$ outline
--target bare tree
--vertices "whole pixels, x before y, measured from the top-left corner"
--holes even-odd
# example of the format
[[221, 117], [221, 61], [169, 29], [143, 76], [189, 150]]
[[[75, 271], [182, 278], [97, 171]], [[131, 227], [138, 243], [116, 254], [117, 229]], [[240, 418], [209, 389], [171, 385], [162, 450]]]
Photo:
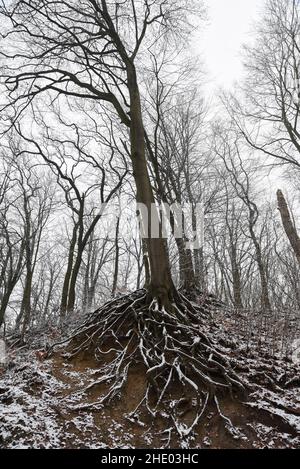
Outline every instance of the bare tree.
[[245, 168], [240, 152], [239, 142], [236, 139], [231, 142], [228, 132], [226, 140], [224, 137], [224, 128], [220, 135], [221, 143], [216, 145], [215, 148], [216, 154], [220, 156], [224, 163], [224, 165], [230, 176], [230, 180], [235, 190], [238, 197], [243, 203], [247, 209], [248, 213], [247, 222], [250, 237], [252, 241], [255, 251], [256, 260], [259, 272], [261, 285], [261, 301], [262, 309], [269, 311], [271, 307], [268, 290], [267, 274], [260, 238], [256, 232], [256, 228], [260, 215], [258, 206], [251, 193], [251, 186], [248, 172]]
[[278, 207], [281, 217], [283, 226], [286, 234], [292, 247], [296, 257], [300, 266], [300, 239], [294, 224], [287, 204], [284, 196], [281, 190], [277, 190], [277, 197]]
[[32, 285], [34, 273], [38, 260], [42, 235], [53, 206], [53, 195], [52, 186], [49, 180], [44, 185], [42, 176], [36, 172], [28, 161], [21, 157], [17, 157], [20, 152], [19, 147], [11, 141], [12, 147], [6, 151], [12, 155], [6, 155], [7, 162], [6, 170], [1, 187], [1, 236], [2, 268], [1, 281], [3, 289], [1, 307], [1, 324], [3, 320], [5, 312], [14, 289], [24, 273], [21, 306], [17, 321], [18, 326], [22, 320], [23, 333], [30, 319], [31, 311]]
[[245, 47], [245, 66], [247, 73], [247, 78], [242, 89], [241, 98], [231, 96], [230, 100], [225, 100], [227, 108], [247, 142], [254, 148], [261, 151], [266, 157], [268, 163], [273, 158], [273, 163], [279, 165], [287, 165], [299, 169], [300, 165], [299, 157], [300, 145], [299, 120], [300, 106], [300, 78], [299, 74], [300, 52], [300, 5], [299, 0], [292, 0], [288, 2], [280, 0], [267, 0], [264, 17], [257, 28], [256, 44]]
[[[151, 138], [147, 139], [147, 148], [153, 169], [153, 175], [159, 200], [171, 205], [177, 202], [182, 205], [185, 201], [192, 205], [193, 210], [192, 219], [192, 231], [197, 232], [195, 212], [196, 204], [200, 202], [204, 204], [206, 213], [210, 209], [215, 193], [213, 184], [204, 192], [204, 185], [208, 178], [208, 169], [211, 158], [206, 142], [207, 136], [207, 125], [206, 120], [207, 108], [201, 96], [199, 81], [196, 85], [193, 73], [195, 66], [185, 60], [178, 65], [178, 70], [172, 74], [172, 81], [169, 77], [171, 72], [168, 68], [170, 63], [178, 59], [164, 51], [161, 59], [153, 55], [151, 75], [148, 79], [149, 95], [147, 102], [147, 112], [152, 130]], [[190, 292], [198, 290], [204, 290], [204, 270], [203, 247], [191, 251], [185, 247], [189, 240], [185, 237], [175, 237], [179, 262], [180, 284], [183, 290]], [[176, 219], [171, 215], [171, 227], [174, 235], [176, 225]], [[182, 220], [183, 225], [188, 223], [183, 215]]]
[[[103, 201], [112, 196], [122, 185], [122, 172], [115, 186], [111, 177], [116, 168], [115, 149], [120, 145], [129, 159], [135, 184], [136, 202], [144, 205], [152, 219], [150, 225], [140, 212], [140, 216], [148, 235], [145, 241], [146, 290], [139, 290], [108, 302], [89, 316], [75, 332], [76, 342], [71, 341], [69, 350], [72, 356], [90, 348], [97, 360], [104, 354], [107, 359], [113, 342], [113, 359], [106, 360], [99, 369], [99, 380], [95, 384], [103, 383], [106, 389], [99, 401], [87, 403], [84, 409], [96, 409], [119, 395], [124, 387], [132, 368], [139, 364], [145, 373], [145, 386], [142, 398], [133, 413], [135, 418], [142, 407], [153, 417], [161, 410], [168, 413], [172, 402], [171, 425], [183, 440], [192, 434], [211, 404], [215, 405], [218, 414], [229, 424], [220, 409], [218, 397], [225, 390], [231, 394], [245, 391], [247, 385], [234, 370], [232, 364], [237, 365], [216, 343], [206, 323], [208, 315], [204, 306], [188, 300], [185, 295], [176, 289], [171, 275], [169, 247], [161, 235], [151, 237], [152, 222], [162, 226], [156, 203], [157, 199], [165, 197], [164, 189], [156, 193], [151, 175], [157, 185], [161, 183], [161, 172], [156, 171], [157, 160], [153, 157], [153, 143], [147, 128], [142, 106], [144, 101], [142, 94], [147, 93], [140, 81], [140, 67], [151, 51], [151, 47], [171, 38], [175, 41], [187, 40], [191, 30], [190, 15], [194, 9], [187, 0], [125, 0], [121, 2], [101, 0], [85, 0], [79, 4], [74, 0], [50, 2], [43, 0], [18, 0], [9, 6], [2, 2], [1, 13], [11, 22], [4, 39], [11, 41], [12, 37], [17, 37], [20, 48], [4, 54], [5, 67], [3, 72], [9, 103], [1, 108], [25, 142], [24, 153], [43, 160], [53, 169], [73, 217], [68, 264], [72, 269], [68, 282], [67, 309], [73, 309], [75, 301], [75, 285], [83, 266], [83, 253], [100, 218], [99, 207], [86, 202], [88, 194], [97, 186], [103, 196], [106, 168], [111, 168], [110, 185]], [[75, 140], [64, 135], [52, 136], [53, 125], [38, 115], [39, 105], [48, 110], [55, 102], [61, 108], [71, 102], [72, 119], [76, 120], [74, 109], [85, 108], [85, 116], [91, 112], [99, 121], [109, 116], [118, 137], [118, 144], [110, 143], [109, 165], [104, 168], [82, 141], [85, 137], [80, 126], [73, 122], [68, 124], [70, 132], [75, 131], [77, 136]], [[184, 168], [176, 175], [186, 181], [186, 193], [200, 195], [190, 189], [193, 183], [190, 171], [191, 118], [183, 111], [182, 126], [178, 126], [181, 142], [170, 138], [170, 125], [165, 133], [174, 158], [178, 158], [177, 168]], [[102, 174], [101, 181], [83, 189], [78, 179], [82, 160], [92, 162], [93, 173]], [[117, 262], [114, 267], [115, 278], [122, 278], [126, 288], [136, 265], [131, 256], [126, 256], [122, 273]], [[256, 213], [246, 191], [239, 186], [233, 175], [233, 180], [250, 213], [249, 228], [254, 230]], [[180, 196], [180, 188], [175, 180], [170, 187], [176, 197]], [[183, 413], [178, 393], [186, 396]], [[33, 126], [24, 123], [23, 116], [32, 117]], [[188, 424], [182, 419], [187, 412], [191, 415]], [[127, 133], [119, 132], [120, 120]], [[147, 277], [147, 265], [150, 273], [149, 284]], [[91, 219], [85, 218], [87, 209]], [[43, 140], [40, 132], [46, 132]]]
[[[96, 296], [96, 289], [99, 282], [101, 272], [105, 266], [112, 261], [114, 245], [106, 235], [105, 239], [98, 236], [96, 231], [94, 230], [90, 237], [83, 261], [83, 310], [90, 311], [95, 304]], [[109, 294], [109, 285], [107, 288]]]
[[18, 168], [20, 183], [20, 189], [22, 193], [23, 205], [23, 210], [20, 214], [25, 228], [24, 236], [25, 250], [25, 275], [21, 307], [16, 323], [17, 327], [22, 323], [22, 335], [23, 337], [27, 326], [30, 320], [32, 309], [31, 304], [33, 279], [38, 260], [42, 235], [52, 210], [53, 206], [54, 196], [53, 187], [49, 179], [43, 183], [41, 176], [34, 174], [31, 167], [27, 164], [23, 169]]
[[[59, 121], [55, 133], [51, 130], [44, 118], [40, 117], [45, 133], [44, 138], [40, 142], [25, 134], [18, 125], [17, 132], [21, 135], [27, 146], [24, 152], [42, 158], [55, 174], [59, 185], [63, 192], [66, 204], [71, 213], [72, 223], [71, 235], [69, 242], [67, 266], [64, 279], [61, 301], [61, 311], [63, 316], [66, 311], [70, 312], [74, 309], [76, 298], [76, 286], [84, 251], [91, 236], [102, 216], [107, 204], [111, 201], [121, 186], [127, 173], [127, 167], [125, 157], [121, 153], [122, 167], [117, 166], [116, 155], [117, 150], [112, 142], [103, 151], [103, 157], [98, 157], [97, 152], [101, 151], [99, 147], [95, 148], [95, 139], [92, 140], [93, 131], [90, 127], [90, 135], [83, 137], [77, 124], [73, 122], [71, 126], [61, 116], [56, 114]], [[93, 174], [89, 177], [82, 178], [82, 172], [88, 173], [89, 167]], [[65, 134], [63, 139], [58, 133]]]
[[[189, 10], [186, 2], [174, 2], [170, 4], [164, 0], [152, 2], [137, 2], [127, 0], [121, 4], [114, 2], [108, 4], [105, 0], [88, 0], [78, 8], [77, 2], [70, 1], [51, 4], [45, 1], [17, 2], [10, 6], [2, 5], [1, 13], [9, 19], [13, 27], [7, 36], [11, 41], [11, 34], [21, 34], [24, 42], [31, 45], [27, 52], [16, 52], [6, 58], [7, 68], [6, 83], [13, 101], [18, 106], [17, 117], [40, 94], [50, 90], [53, 95], [64, 95], [111, 104], [121, 121], [130, 131], [131, 160], [136, 186], [136, 201], [144, 204], [150, 213], [151, 206], [155, 201], [148, 172], [145, 149], [145, 133], [136, 65], [136, 60], [144, 45], [157, 34], [161, 37], [168, 33], [184, 33], [188, 23], [187, 15]], [[147, 237], [147, 244], [151, 274], [150, 295], [171, 306], [171, 300], [175, 293], [170, 271], [166, 247], [163, 239]], [[10, 60], [19, 62], [19, 72], [15, 71], [14, 66], [9, 65]], [[27, 69], [30, 64], [35, 66], [31, 69]]]
[[[0, 269], [0, 297], [1, 301], [0, 308], [0, 326], [2, 325], [11, 295], [22, 274], [24, 263], [25, 242], [24, 231], [24, 227], [12, 223], [12, 212], [17, 212], [19, 204], [19, 199], [20, 195], [15, 190], [17, 186], [18, 182], [13, 173], [10, 163], [3, 170], [1, 182], [0, 229]], [[9, 191], [14, 190], [14, 195]]]

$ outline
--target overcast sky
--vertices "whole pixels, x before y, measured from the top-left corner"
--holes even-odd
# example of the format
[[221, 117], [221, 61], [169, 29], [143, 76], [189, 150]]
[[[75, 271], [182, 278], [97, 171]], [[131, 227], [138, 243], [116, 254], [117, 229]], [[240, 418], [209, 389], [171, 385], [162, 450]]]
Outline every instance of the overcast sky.
[[[241, 80], [243, 76], [243, 67], [241, 53], [241, 48], [244, 43], [248, 43], [255, 37], [254, 32], [255, 24], [263, 15], [265, 0], [204, 0], [207, 7], [208, 22], [204, 29], [197, 34], [197, 40], [195, 46], [195, 52], [203, 59], [207, 75], [207, 83], [204, 87], [204, 91], [206, 98], [215, 97], [218, 93], [219, 88], [230, 88], [236, 80]], [[269, 186], [269, 190], [273, 201], [274, 198], [274, 191], [279, 183], [279, 175], [274, 171], [271, 173], [266, 172], [263, 179], [265, 188]], [[285, 189], [286, 185], [284, 181], [281, 181], [279, 186]]]
[[262, 14], [264, 4], [264, 0], [205, 0], [208, 11], [208, 23], [204, 31], [199, 34], [197, 49], [204, 59], [210, 82], [209, 88], [214, 87], [223, 86], [227, 87], [232, 85], [235, 80], [241, 78], [242, 74], [242, 63], [240, 53], [242, 44], [250, 40], [253, 29], [253, 24]]

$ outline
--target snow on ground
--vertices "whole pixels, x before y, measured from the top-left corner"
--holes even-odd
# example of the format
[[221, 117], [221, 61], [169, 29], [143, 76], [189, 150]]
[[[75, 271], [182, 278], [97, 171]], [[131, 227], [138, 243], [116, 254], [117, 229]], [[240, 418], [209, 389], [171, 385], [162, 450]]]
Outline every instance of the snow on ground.
[[[132, 422], [122, 407], [110, 412], [107, 407], [97, 413], [73, 411], [74, 404], [86, 403], [87, 395], [82, 391], [97, 380], [97, 369], [89, 366], [81, 368], [66, 360], [55, 361], [55, 359], [43, 360], [43, 355], [36, 350], [26, 350], [16, 352], [6, 366], [0, 369], [0, 448], [121, 448], [140, 447], [142, 441], [145, 447], [153, 447], [158, 432], [154, 427], [150, 431], [140, 422]], [[250, 353], [246, 350], [244, 338], [236, 333], [231, 334], [213, 322], [211, 325], [207, 324], [207, 330], [211, 329], [219, 345], [219, 349], [232, 358], [232, 363], [237, 371], [247, 380], [251, 379], [254, 384], [253, 391], [247, 403], [248, 408], [258, 415], [263, 411], [272, 417], [268, 421], [264, 418], [246, 422], [243, 431], [247, 428], [257, 437], [252, 443], [252, 447], [300, 447], [300, 365], [292, 364], [290, 360], [268, 356], [266, 344], [264, 350], [258, 349], [252, 344]], [[203, 434], [199, 447], [214, 447], [213, 434]], [[277, 426], [271, 424], [273, 418], [277, 421]], [[282, 426], [278, 424], [279, 420], [283, 422]]]
[[61, 430], [58, 425], [54, 408], [57, 403], [56, 392], [61, 388], [62, 384], [52, 376], [49, 373], [47, 365], [42, 365], [36, 361], [20, 365], [12, 370], [8, 370], [0, 379], [0, 446], [10, 448], [56, 448], [60, 447], [60, 434]]

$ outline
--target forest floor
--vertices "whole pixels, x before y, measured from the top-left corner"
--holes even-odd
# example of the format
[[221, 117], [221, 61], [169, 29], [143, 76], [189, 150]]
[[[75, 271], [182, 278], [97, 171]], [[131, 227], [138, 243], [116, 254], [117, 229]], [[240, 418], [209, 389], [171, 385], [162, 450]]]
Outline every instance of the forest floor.
[[[217, 316], [212, 316], [209, 326], [221, 346], [236, 362], [235, 371], [253, 381], [252, 391], [241, 401], [228, 396], [219, 397], [220, 412], [216, 411], [215, 406], [209, 405], [205, 415], [199, 424], [195, 433], [186, 439], [179, 438], [170, 428], [167, 415], [163, 412], [154, 419], [143, 413], [138, 420], [132, 418], [132, 412], [138, 404], [146, 387], [146, 376], [142, 366], [138, 365], [131, 371], [120, 398], [96, 411], [84, 410], [79, 407], [97, 400], [102, 390], [96, 387], [86, 390], [99, 377], [99, 363], [91, 356], [84, 354], [68, 361], [60, 350], [45, 360], [41, 344], [41, 339], [30, 347], [12, 348], [9, 352], [9, 359], [5, 367], [0, 368], [0, 447], [5, 448], [209, 448], [300, 448], [300, 366], [289, 359], [269, 355], [268, 350], [256, 350], [254, 346], [246, 348], [242, 337], [232, 333], [224, 323], [220, 324]], [[182, 398], [183, 413], [190, 414]]]

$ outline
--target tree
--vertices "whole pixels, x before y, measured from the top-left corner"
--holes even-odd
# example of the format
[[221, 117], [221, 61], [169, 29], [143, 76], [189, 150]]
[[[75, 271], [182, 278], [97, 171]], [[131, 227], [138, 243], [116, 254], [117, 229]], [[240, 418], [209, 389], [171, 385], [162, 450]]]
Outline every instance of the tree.
[[1, 302], [0, 307], [0, 326], [3, 324], [6, 312], [12, 293], [22, 274], [24, 263], [25, 240], [24, 233], [25, 231], [23, 225], [19, 226], [14, 223], [16, 212], [18, 212], [20, 194], [17, 193], [18, 181], [14, 176], [13, 166], [9, 163], [4, 166], [1, 176], [1, 186], [0, 200], [1, 202], [0, 221], [0, 298]]
[[32, 310], [31, 305], [33, 276], [37, 265], [40, 252], [41, 238], [53, 207], [53, 192], [51, 182], [48, 178], [46, 185], [42, 174], [38, 174], [31, 163], [25, 158], [16, 158], [20, 151], [18, 140], [10, 139], [9, 146], [3, 151], [6, 164], [4, 168], [5, 173], [1, 185], [1, 218], [0, 222], [1, 244], [1, 279], [2, 295], [0, 321], [2, 325], [9, 300], [19, 280], [23, 281], [22, 295], [20, 311], [17, 317], [17, 327], [22, 323], [22, 336], [29, 322]]
[[[85, 258], [83, 260], [83, 284], [82, 305], [84, 311], [91, 311], [96, 299], [99, 303], [99, 297], [95, 298], [97, 285], [99, 286], [99, 278], [104, 266], [112, 261], [114, 245], [107, 236], [102, 240], [95, 230], [90, 237], [85, 254]], [[109, 285], [107, 289], [109, 292]]]
[[[85, 103], [93, 102], [100, 118], [105, 112], [128, 128], [130, 147], [129, 152], [136, 193], [136, 201], [144, 206], [152, 217], [151, 222], [161, 226], [149, 171], [151, 148], [148, 144], [149, 138], [143, 117], [141, 96], [142, 89], [139, 77], [139, 66], [147, 57], [153, 43], [184, 38], [190, 33], [190, 2], [186, 0], [125, 0], [121, 2], [101, 0], [86, 0], [79, 4], [74, 0], [50, 2], [44, 0], [18, 1], [7, 7], [3, 2], [1, 12], [12, 24], [6, 35], [7, 41], [16, 35], [21, 45], [19, 51], [4, 54], [6, 63], [4, 76], [10, 102], [2, 109], [3, 113], [17, 111], [8, 117], [22, 124], [22, 115], [35, 109], [40, 99], [62, 102], [62, 97]], [[83, 350], [93, 351], [96, 359], [102, 358], [100, 381], [107, 389], [98, 402], [90, 402], [85, 408], [97, 408], [120, 394], [132, 369], [139, 364], [145, 373], [144, 396], [132, 416], [137, 417], [141, 406], [154, 418], [160, 408], [170, 413], [170, 398], [173, 403], [171, 416], [172, 426], [183, 440], [192, 434], [211, 402], [223, 418], [218, 399], [218, 391], [243, 392], [247, 389], [227, 358], [210, 339], [206, 326], [207, 315], [204, 309], [193, 304], [175, 288], [171, 275], [167, 244], [162, 236], [151, 237], [151, 226], [140, 212], [142, 223], [148, 235], [145, 241], [149, 260], [150, 280], [146, 290], [138, 291], [110, 301], [87, 318], [75, 333], [76, 343], [70, 344], [70, 352], [74, 357]], [[36, 134], [26, 141], [37, 148], [36, 153], [42, 154]], [[185, 396], [186, 412], [181, 411], [182, 402], [177, 400], [178, 392]], [[192, 412], [193, 417], [188, 425], [180, 419], [187, 412]], [[81, 194], [77, 199], [81, 210], [83, 203]]]
[[[208, 139], [207, 106], [202, 96], [199, 80], [200, 69], [199, 64], [173, 53], [164, 50], [160, 57], [153, 54], [152, 61], [152, 67], [146, 79], [149, 96], [145, 105], [147, 112], [147, 123], [151, 129], [151, 137], [147, 141], [147, 148], [153, 169], [153, 178], [158, 199], [170, 206], [175, 203], [182, 204], [187, 201], [192, 206], [191, 227], [195, 233], [197, 230], [195, 213], [197, 204], [203, 203], [205, 213], [210, 211], [218, 190], [209, 174], [212, 156], [207, 144]], [[191, 251], [186, 248], [187, 237], [175, 237], [178, 254], [180, 284], [183, 290], [190, 293], [205, 289], [203, 246]], [[171, 227], [174, 236], [176, 226], [176, 218], [171, 216]], [[188, 223], [183, 214], [182, 221], [183, 226]], [[174, 63], [179, 64], [174, 72]], [[209, 189], [206, 182], [210, 179]], [[203, 189], [206, 184], [205, 192]]]
[[256, 228], [260, 215], [258, 206], [251, 193], [251, 186], [248, 171], [245, 169], [240, 150], [240, 145], [236, 136], [233, 136], [233, 141], [230, 141], [230, 137], [228, 132], [225, 140], [224, 135], [224, 128], [220, 132], [220, 143], [215, 145], [215, 153], [223, 160], [224, 165], [230, 176], [230, 181], [235, 191], [238, 198], [242, 201], [248, 212], [247, 223], [250, 237], [252, 241], [255, 251], [255, 255], [259, 273], [261, 285], [261, 305], [263, 310], [269, 311], [271, 307], [268, 290], [267, 271], [263, 256], [263, 253], [260, 238], [256, 232]]
[[274, 164], [282, 165], [288, 168], [293, 167], [298, 170], [300, 166], [299, 154], [300, 148], [299, 118], [300, 114], [300, 78], [299, 74], [300, 52], [300, 5], [299, 0], [292, 0], [287, 2], [280, 0], [267, 0], [264, 17], [257, 28], [256, 40], [254, 45], [245, 47], [245, 68], [247, 73], [245, 82], [241, 89], [240, 97], [232, 96], [228, 99], [224, 99], [226, 106], [240, 131], [250, 146], [258, 150], [267, 157], [267, 162], [272, 158]]
[[[29, 52], [13, 52], [9, 57], [14, 63], [18, 61], [20, 70], [15, 73], [13, 67], [7, 67], [6, 84], [14, 101], [18, 106], [17, 115], [20, 115], [34, 98], [49, 90], [55, 95], [66, 95], [108, 103], [112, 106], [123, 124], [127, 126], [130, 132], [131, 160], [136, 187], [136, 201], [146, 206], [149, 214], [155, 201], [148, 172], [145, 150], [144, 128], [136, 63], [138, 55], [142, 53], [153, 36], [180, 33], [184, 32], [183, 25], [188, 23], [188, 11], [187, 2], [168, 2], [164, 0], [152, 2], [143, 2], [127, 0], [121, 4], [116, 2], [109, 3], [104, 0], [88, 0], [78, 7], [77, 3], [71, 0], [52, 3], [45, 1], [18, 1], [9, 6], [2, 4], [1, 13], [10, 20], [13, 28], [6, 36], [10, 41], [13, 35], [22, 36], [23, 42], [30, 45]], [[160, 303], [171, 307], [171, 300], [175, 293], [170, 271], [166, 247], [163, 239], [147, 237], [147, 245], [151, 275], [149, 290], [150, 296], [158, 298]], [[153, 215], [158, 223], [158, 214], [153, 211]]]
[[22, 323], [21, 333], [23, 338], [30, 320], [32, 309], [31, 304], [33, 279], [39, 256], [42, 235], [52, 210], [54, 202], [54, 196], [53, 187], [49, 179], [43, 184], [41, 175], [34, 174], [30, 165], [26, 164], [22, 170], [19, 167], [17, 159], [15, 164], [18, 168], [23, 202], [23, 210], [20, 214], [25, 228], [24, 236], [25, 250], [24, 256], [25, 258], [25, 275], [22, 299], [20, 312], [17, 318], [16, 323], [17, 328]]
[[281, 190], [277, 190], [277, 197], [278, 207], [281, 217], [283, 226], [292, 248], [300, 266], [300, 239], [294, 224], [292, 220], [290, 212], [284, 196]]
[[[39, 138], [34, 138], [25, 134], [20, 125], [16, 126], [18, 134], [22, 137], [26, 144], [24, 152], [42, 159], [50, 168], [56, 176], [58, 184], [63, 192], [66, 204], [71, 214], [72, 226], [68, 252], [67, 264], [62, 291], [61, 302], [61, 315], [74, 310], [76, 298], [76, 287], [85, 248], [104, 212], [107, 204], [112, 200], [122, 185], [128, 171], [125, 157], [114, 144], [112, 134], [108, 133], [107, 139], [109, 143], [105, 147], [97, 145], [98, 129], [93, 127], [93, 121], [89, 118], [84, 119], [89, 123], [89, 132], [81, 132], [79, 126], [73, 117], [71, 125], [58, 111], [53, 109], [51, 116], [52, 127], [43, 115], [38, 116], [36, 111], [34, 117], [44, 131], [40, 133]], [[52, 128], [55, 121], [55, 130]], [[92, 175], [88, 176], [89, 171]]]

